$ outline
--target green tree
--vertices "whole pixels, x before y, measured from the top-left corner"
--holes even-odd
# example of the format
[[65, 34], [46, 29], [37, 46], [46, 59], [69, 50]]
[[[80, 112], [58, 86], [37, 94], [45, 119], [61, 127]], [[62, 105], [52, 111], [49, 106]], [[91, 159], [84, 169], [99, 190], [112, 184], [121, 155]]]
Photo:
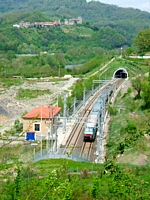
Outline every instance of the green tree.
[[108, 111], [110, 115], [116, 115], [117, 113], [117, 108], [116, 108], [113, 106], [109, 104], [108, 107]]
[[17, 175], [14, 181], [14, 188], [15, 198], [16, 200], [19, 199], [21, 186], [21, 171], [18, 167], [17, 171]]
[[23, 123], [21, 123], [17, 118], [14, 122], [14, 124], [13, 128], [15, 129], [16, 133], [21, 133], [23, 130]]
[[150, 86], [149, 82], [144, 82], [142, 85], [142, 96], [144, 103], [144, 107], [148, 109], [150, 108]]
[[129, 55], [133, 54], [134, 52], [134, 48], [132, 47], [130, 47], [126, 49], [126, 54]]
[[150, 50], [150, 28], [148, 29], [147, 29], [139, 31], [136, 37], [134, 42], [136, 46], [137, 50], [138, 53], [147, 52], [149, 52]]
[[77, 82], [77, 83], [74, 87], [72, 91], [72, 96], [77, 98], [78, 99], [82, 99], [83, 95], [83, 91], [84, 89], [83, 82], [81, 81], [79, 82]]
[[65, 67], [66, 61], [63, 53], [59, 53], [55, 55], [55, 63], [57, 67], [61, 67], [61, 68]]
[[142, 83], [141, 77], [137, 76], [139, 77], [137, 77], [134, 79], [132, 79], [132, 86], [137, 92], [136, 99], [137, 97], [137, 99], [141, 97]]
[[96, 177], [93, 182], [93, 185], [91, 193], [92, 197], [96, 199], [98, 198], [99, 191], [100, 181], [98, 177]]

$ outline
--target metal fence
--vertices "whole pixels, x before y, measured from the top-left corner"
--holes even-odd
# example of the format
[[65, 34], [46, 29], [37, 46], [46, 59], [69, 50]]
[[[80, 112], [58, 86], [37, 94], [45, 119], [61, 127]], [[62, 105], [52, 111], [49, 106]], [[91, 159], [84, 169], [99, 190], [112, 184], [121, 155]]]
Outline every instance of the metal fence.
[[[67, 150], [64, 148], [59, 148], [59, 150], [54, 152], [52, 148], [50, 149], [42, 149], [42, 150], [35, 153], [34, 156], [34, 162], [38, 162], [37, 161], [51, 158], [54, 159], [62, 158], [67, 159], [78, 161], [85, 162], [90, 162], [90, 158], [87, 154], [83, 154], [81, 155], [80, 151], [78, 151], [76, 150], [71, 153], [70, 152], [71, 149], [68, 148]], [[63, 152], [66, 151], [65, 153]]]

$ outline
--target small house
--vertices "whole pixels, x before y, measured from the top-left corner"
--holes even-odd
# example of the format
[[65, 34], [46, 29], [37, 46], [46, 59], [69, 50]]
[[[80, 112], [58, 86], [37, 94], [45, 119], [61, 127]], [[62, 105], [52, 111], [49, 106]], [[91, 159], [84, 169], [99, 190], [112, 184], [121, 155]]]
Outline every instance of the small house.
[[26, 136], [26, 140], [44, 140], [51, 139], [47, 137], [51, 137], [53, 138], [54, 131], [56, 128], [56, 122], [61, 110], [61, 108], [56, 106], [42, 105], [43, 106], [38, 106], [34, 108], [22, 117], [23, 119], [23, 131], [25, 132]]

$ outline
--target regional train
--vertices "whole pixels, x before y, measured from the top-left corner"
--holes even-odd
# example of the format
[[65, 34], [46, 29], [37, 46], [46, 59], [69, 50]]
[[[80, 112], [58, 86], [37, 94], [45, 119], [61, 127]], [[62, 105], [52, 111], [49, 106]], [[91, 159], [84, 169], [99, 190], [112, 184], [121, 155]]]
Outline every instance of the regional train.
[[[101, 94], [96, 101], [88, 117], [84, 127], [83, 130], [84, 139], [82, 140], [85, 142], [94, 142], [94, 140], [95, 140], [98, 128], [98, 119], [102, 117], [102, 107], [105, 106], [109, 100], [110, 97], [112, 93], [113, 92], [112, 87], [109, 87], [104, 90], [103, 90]], [[104, 104], [105, 102], [105, 105]]]

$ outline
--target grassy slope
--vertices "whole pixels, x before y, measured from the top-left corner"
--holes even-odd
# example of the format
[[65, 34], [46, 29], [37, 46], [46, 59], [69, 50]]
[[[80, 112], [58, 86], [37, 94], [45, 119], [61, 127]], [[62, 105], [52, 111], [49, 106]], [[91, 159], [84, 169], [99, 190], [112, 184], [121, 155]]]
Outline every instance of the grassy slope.
[[[130, 144], [131, 145], [125, 147], [125, 151], [123, 155], [118, 157], [118, 162], [130, 163], [133, 164], [142, 165], [150, 163], [150, 140], [144, 135], [143, 134], [148, 128], [148, 123], [150, 119], [149, 111], [142, 109], [142, 99], [136, 99], [135, 101], [136, 92], [132, 87], [132, 85], [130, 81], [132, 77], [133, 76], [137, 74], [144, 74], [148, 71], [147, 62], [149, 61], [139, 60], [134, 60], [134, 64], [131, 60], [126, 60], [119, 62], [121, 63], [128, 69], [129, 75], [128, 87], [127, 89], [124, 85], [120, 91], [117, 98], [114, 106], [116, 107], [118, 111], [117, 115], [112, 117], [112, 120], [110, 126], [110, 133], [108, 142], [107, 147], [108, 145], [108, 157], [111, 157], [117, 149], [119, 144], [125, 142], [125, 138], [128, 138], [128, 134], [125, 130], [130, 120], [136, 124], [137, 129], [137, 133], [141, 134], [141, 136], [134, 142], [136, 143]], [[122, 107], [121, 109], [119, 108]]]

